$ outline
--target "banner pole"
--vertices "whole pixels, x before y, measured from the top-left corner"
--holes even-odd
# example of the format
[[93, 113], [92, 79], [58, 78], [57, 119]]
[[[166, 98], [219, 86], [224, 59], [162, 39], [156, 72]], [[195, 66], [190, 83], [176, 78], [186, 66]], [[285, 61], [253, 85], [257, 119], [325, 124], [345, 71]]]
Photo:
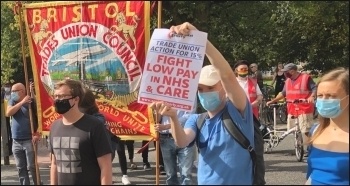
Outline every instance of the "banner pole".
[[[160, 172], [159, 163], [159, 157], [160, 151], [159, 153], [160, 147], [159, 140], [159, 132], [156, 132], [156, 163], [156, 185], [159, 185], [159, 176]], [[161, 28], [162, 18], [162, 1], [158, 1], [158, 11], [157, 16], [158, 14], [157, 24], [157, 28]], [[158, 112], [155, 117], [158, 124]]]
[[[24, 69], [25, 81], [27, 95], [31, 96], [29, 80], [28, 79], [28, 69], [25, 55], [24, 40], [23, 28], [22, 15], [22, 6], [21, 2], [17, 1], [15, 4], [15, 15], [16, 13], [19, 17], [19, 26], [21, 39], [21, 43], [22, 57]], [[38, 163], [37, 160], [37, 145], [33, 143], [34, 155], [35, 162], [36, 178], [37, 182], [36, 185], [40, 185], [41, 180], [40, 180]], [[31, 104], [28, 104], [29, 111], [29, 115], [31, 131], [32, 135], [35, 133], [34, 128], [33, 121]]]

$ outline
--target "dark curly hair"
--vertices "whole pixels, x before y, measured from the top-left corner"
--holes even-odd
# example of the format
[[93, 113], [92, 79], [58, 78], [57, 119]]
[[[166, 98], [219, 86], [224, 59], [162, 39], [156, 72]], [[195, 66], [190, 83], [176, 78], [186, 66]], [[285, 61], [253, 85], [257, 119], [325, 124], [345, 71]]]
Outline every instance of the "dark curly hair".
[[237, 60], [233, 67], [233, 69], [235, 69], [240, 65], [247, 65], [249, 68], [250, 63], [246, 60]]

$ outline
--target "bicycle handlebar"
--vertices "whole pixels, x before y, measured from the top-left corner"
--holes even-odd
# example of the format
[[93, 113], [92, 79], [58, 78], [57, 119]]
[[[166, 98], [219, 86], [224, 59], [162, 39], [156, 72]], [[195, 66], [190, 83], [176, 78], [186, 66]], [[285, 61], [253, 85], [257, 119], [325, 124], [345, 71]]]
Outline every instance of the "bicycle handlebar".
[[272, 103], [268, 105], [270, 106], [268, 107], [274, 107], [282, 105], [279, 103]]
[[291, 103], [295, 104], [300, 103], [307, 103], [309, 102], [305, 99], [296, 99], [292, 101], [286, 100], [286, 103]]

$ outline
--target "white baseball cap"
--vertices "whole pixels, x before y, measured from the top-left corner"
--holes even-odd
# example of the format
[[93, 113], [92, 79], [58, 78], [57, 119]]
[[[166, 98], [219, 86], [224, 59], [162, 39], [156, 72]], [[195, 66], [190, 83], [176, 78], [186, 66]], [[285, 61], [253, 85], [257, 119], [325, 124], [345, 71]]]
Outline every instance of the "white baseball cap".
[[219, 75], [213, 65], [206, 65], [208, 66], [204, 66], [201, 70], [199, 80], [199, 84], [202, 84], [208, 86], [212, 86], [218, 83], [221, 79], [219, 76]]

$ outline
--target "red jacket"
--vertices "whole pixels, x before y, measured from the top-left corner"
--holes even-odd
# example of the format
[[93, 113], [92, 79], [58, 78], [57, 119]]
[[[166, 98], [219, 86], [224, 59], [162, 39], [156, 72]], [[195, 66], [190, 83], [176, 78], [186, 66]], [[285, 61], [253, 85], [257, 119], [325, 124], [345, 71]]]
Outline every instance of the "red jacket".
[[[308, 87], [308, 84], [310, 76], [306, 74], [302, 73], [296, 78], [296, 79], [293, 83], [290, 78], [287, 79], [285, 83], [286, 89], [286, 100], [289, 101], [293, 101], [297, 99], [307, 99], [311, 96], [312, 92]], [[299, 103], [297, 107], [293, 104], [288, 102], [287, 106], [288, 114], [292, 115], [297, 116], [301, 114], [309, 114], [314, 112], [314, 107], [313, 103]], [[298, 106], [299, 110], [295, 110]]]
[[[257, 88], [256, 90], [257, 83], [256, 79], [248, 78], [248, 95], [250, 103], [253, 103], [257, 98]], [[253, 107], [252, 110], [253, 110], [253, 114], [254, 114], [256, 118], [259, 118], [259, 111], [258, 107]]]

